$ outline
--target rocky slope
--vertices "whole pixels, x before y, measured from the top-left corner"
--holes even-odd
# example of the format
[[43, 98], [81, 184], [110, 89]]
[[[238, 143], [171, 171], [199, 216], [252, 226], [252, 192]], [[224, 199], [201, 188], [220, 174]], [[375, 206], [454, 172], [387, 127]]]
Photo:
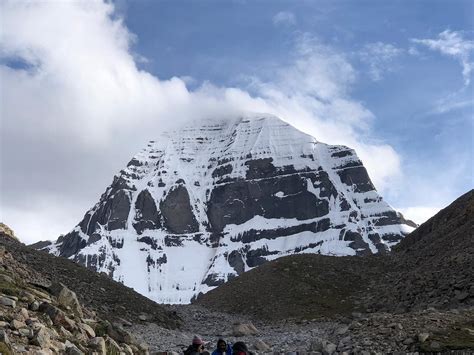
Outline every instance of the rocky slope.
[[196, 303], [221, 310], [240, 313], [248, 313], [265, 319], [287, 319], [293, 317], [310, 319], [314, 317], [329, 315], [346, 315], [356, 311], [368, 311], [403, 312], [434, 307], [441, 309], [456, 308], [463, 306], [474, 306], [474, 249], [473, 231], [474, 211], [474, 190], [471, 190], [421, 226], [411, 234], [389, 255], [376, 255], [361, 257], [342, 257], [336, 258], [319, 255], [297, 255], [283, 258], [266, 264], [200, 297]]
[[55, 354], [59, 353], [74, 354], [96, 353], [101, 354], [147, 354], [147, 346], [138, 340], [125, 328], [142, 319], [152, 321], [165, 328], [176, 328], [180, 323], [180, 319], [174, 314], [165, 310], [155, 303], [107, 277], [84, 268], [68, 260], [26, 247], [7, 234], [0, 231], [0, 352], [4, 354]]
[[[387, 322], [391, 319], [400, 319], [411, 324], [420, 316], [425, 321], [416, 327], [430, 329], [433, 345], [417, 342], [417, 337], [407, 340], [406, 349], [436, 350], [465, 348], [474, 349], [474, 320], [473, 316], [474, 298], [474, 247], [473, 239], [474, 203], [474, 190], [471, 190], [410, 234], [390, 255], [333, 258], [317, 255], [299, 255], [283, 258], [266, 264], [198, 298], [196, 303], [211, 309], [247, 315], [255, 319], [271, 321], [310, 321], [314, 319], [338, 319], [351, 316], [355, 313], [369, 313], [364, 325], [357, 320], [355, 327], [367, 327], [371, 322], [380, 325], [380, 321]], [[389, 326], [380, 332], [381, 339], [390, 336]], [[395, 324], [393, 328], [395, 332], [404, 329]], [[376, 335], [369, 335], [359, 328], [360, 333], [372, 338]]]
[[389, 268], [385, 273], [382, 280], [372, 280], [369, 293], [374, 296], [366, 299], [366, 307], [378, 310], [403, 312], [409, 310], [418, 310], [433, 307], [440, 309], [458, 308], [463, 305], [474, 305], [474, 189], [462, 196], [419, 227], [397, 246], [389, 257]]
[[185, 303], [227, 281], [270, 260], [298, 253], [333, 255], [363, 255], [387, 252], [415, 226], [391, 208], [376, 191], [362, 163], [351, 148], [324, 144], [273, 116], [257, 115], [223, 121], [211, 121], [165, 134], [151, 143], [130, 161], [125, 169], [118, 174], [94, 207], [89, 210], [75, 229], [49, 246], [42, 244], [35, 246], [73, 260], [99, 272], [104, 272], [159, 303]]

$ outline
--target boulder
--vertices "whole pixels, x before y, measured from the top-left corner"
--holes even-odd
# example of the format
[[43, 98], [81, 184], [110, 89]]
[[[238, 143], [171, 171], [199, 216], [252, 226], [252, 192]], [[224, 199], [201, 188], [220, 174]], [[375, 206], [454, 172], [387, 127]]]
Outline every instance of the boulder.
[[33, 311], [37, 311], [39, 308], [39, 302], [35, 300], [35, 302], [34, 300], [31, 304], [30, 302], [29, 309]]
[[124, 352], [125, 354], [126, 355], [133, 355], [134, 353], [131, 347], [127, 344], [123, 343], [124, 344], [121, 344], [123, 354]]
[[66, 340], [65, 345], [66, 351], [64, 352], [68, 355], [84, 355], [84, 354], [76, 345], [72, 343], [68, 340]]
[[35, 296], [31, 293], [25, 290], [23, 290], [20, 292], [20, 296], [22, 300], [23, 301], [29, 303], [33, 302], [35, 300]]
[[6, 344], [6, 345], [10, 345], [10, 341], [5, 330], [0, 330], [0, 342], [2, 342]]
[[334, 344], [328, 341], [324, 341], [323, 344], [323, 354], [326, 355], [331, 355], [335, 353], [337, 348], [338, 347]]
[[50, 335], [48, 331], [44, 328], [40, 328], [34, 335], [31, 341], [29, 342], [33, 345], [34, 345], [38, 346], [42, 348], [48, 348], [50, 345]]
[[29, 315], [28, 311], [24, 308], [21, 308], [17, 314], [16, 313], [15, 318], [16, 320], [24, 322], [25, 321], [28, 319], [29, 319]]
[[315, 338], [315, 339], [311, 341], [309, 351], [312, 352], [322, 352], [323, 350], [323, 342], [324, 340], [319, 338]]
[[16, 307], [16, 301], [8, 297], [1, 296], [0, 299], [0, 304], [6, 306], [8, 306], [14, 308]]
[[20, 321], [15, 319], [11, 321], [10, 326], [12, 329], [17, 330], [22, 329], [20, 328], [24, 328], [28, 327], [26, 325], [23, 321]]
[[429, 338], [430, 334], [428, 333], [421, 333], [417, 335], [418, 341], [420, 342], [424, 342]]
[[28, 328], [23, 328], [19, 329], [19, 332], [21, 336], [25, 337], [32, 338], [34, 333], [33, 334], [33, 330]]
[[343, 325], [345, 326], [342, 326], [336, 329], [335, 332], [336, 335], [342, 335], [346, 334], [349, 329], [349, 326]]
[[73, 347], [66, 348], [66, 355], [84, 355], [84, 352], [83, 352], [78, 348], [75, 346], [71, 346]]
[[105, 340], [106, 350], [107, 350], [107, 354], [115, 355], [116, 354], [120, 354], [122, 350], [118, 343], [113, 339], [112, 338], [107, 336]]
[[271, 349], [272, 348], [263, 341], [259, 339], [257, 339], [254, 344], [254, 347], [256, 350], [265, 352], [266, 351], [270, 351]]
[[98, 352], [99, 354], [100, 355], [105, 355], [107, 352], [105, 339], [101, 337], [95, 337], [91, 339], [90, 339], [88, 343], [88, 347], [95, 352]]
[[258, 331], [252, 323], [237, 323], [233, 325], [232, 335], [238, 337], [244, 336], [253, 335], [254, 335], [258, 333]]
[[95, 338], [96, 336], [95, 332], [93, 328], [87, 324], [83, 323], [78, 323], [79, 328], [85, 332], [89, 338]]
[[119, 325], [114, 323], [114, 325], [108, 324], [107, 329], [107, 335], [113, 339], [120, 343], [128, 343], [126, 344], [136, 343], [136, 340], [132, 334], [125, 330]]
[[76, 330], [77, 326], [75, 322], [66, 316], [64, 312], [58, 308], [48, 303], [44, 302], [39, 306], [39, 311], [40, 311], [48, 315], [54, 325], [62, 326], [70, 331]]
[[82, 318], [83, 316], [82, 308], [77, 298], [76, 294], [65, 286], [66, 285], [61, 284], [62, 287], [59, 293], [58, 298], [58, 303], [65, 308], [70, 307], [73, 313], [78, 316]]

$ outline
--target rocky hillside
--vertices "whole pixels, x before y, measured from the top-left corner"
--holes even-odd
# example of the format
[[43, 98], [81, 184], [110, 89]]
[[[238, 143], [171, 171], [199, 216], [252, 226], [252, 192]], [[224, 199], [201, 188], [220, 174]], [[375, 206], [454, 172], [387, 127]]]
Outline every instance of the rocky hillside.
[[374, 296], [365, 298], [365, 306], [370, 309], [402, 312], [410, 310], [418, 310], [434, 307], [438, 309], [458, 308], [462, 306], [474, 306], [474, 189], [462, 196], [419, 227], [394, 249], [393, 253], [389, 258], [389, 268], [380, 280], [372, 280], [370, 287], [370, 293]]
[[204, 293], [229, 280], [268, 261], [284, 256], [302, 253], [330, 255], [364, 255], [387, 252], [416, 226], [389, 206], [376, 191], [362, 163], [353, 150], [344, 146], [333, 146], [322, 143], [273, 116], [265, 115], [253, 115], [232, 119], [211, 121], [164, 134], [134, 157], [114, 179], [95, 206], [90, 209], [74, 230], [50, 245], [35, 245], [56, 255], [68, 258], [99, 272], [103, 272], [152, 299], [164, 303], [187, 303], [199, 294]]
[[180, 323], [179, 318], [171, 312], [166, 311], [157, 304], [103, 275], [100, 275], [63, 258], [58, 258], [43, 252], [26, 247], [5, 233], [0, 233], [0, 353], [5, 354], [54, 354], [58, 353], [75, 354], [83, 354], [95, 352], [101, 354], [138, 354], [147, 352], [147, 346], [137, 340], [127, 329], [133, 322], [152, 321], [166, 328], [176, 328]]

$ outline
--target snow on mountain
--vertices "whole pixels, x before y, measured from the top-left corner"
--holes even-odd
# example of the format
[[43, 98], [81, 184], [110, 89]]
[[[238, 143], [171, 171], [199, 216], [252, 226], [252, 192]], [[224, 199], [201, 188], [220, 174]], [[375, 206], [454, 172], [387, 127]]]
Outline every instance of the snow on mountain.
[[114, 179], [97, 204], [88, 211], [81, 222], [70, 232], [45, 249], [52, 253], [69, 258], [99, 272], [105, 272], [117, 280], [159, 303], [188, 303], [195, 297], [269, 260], [296, 253], [319, 253], [329, 255], [362, 255], [388, 251], [416, 226], [393, 210], [377, 193], [365, 169], [354, 151], [344, 146], [333, 146], [322, 143], [271, 115], [256, 115], [222, 121], [210, 121], [164, 134], [136, 155]]

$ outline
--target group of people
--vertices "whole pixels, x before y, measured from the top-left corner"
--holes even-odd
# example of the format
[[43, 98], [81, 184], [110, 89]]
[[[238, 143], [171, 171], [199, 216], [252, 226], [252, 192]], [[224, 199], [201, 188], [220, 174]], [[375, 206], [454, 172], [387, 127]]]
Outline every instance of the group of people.
[[191, 345], [184, 351], [184, 355], [253, 355], [248, 349], [244, 342], [239, 341], [232, 345], [227, 343], [224, 339], [219, 339], [217, 342], [217, 346], [215, 350], [211, 354], [205, 350], [206, 344], [200, 337], [194, 335]]

